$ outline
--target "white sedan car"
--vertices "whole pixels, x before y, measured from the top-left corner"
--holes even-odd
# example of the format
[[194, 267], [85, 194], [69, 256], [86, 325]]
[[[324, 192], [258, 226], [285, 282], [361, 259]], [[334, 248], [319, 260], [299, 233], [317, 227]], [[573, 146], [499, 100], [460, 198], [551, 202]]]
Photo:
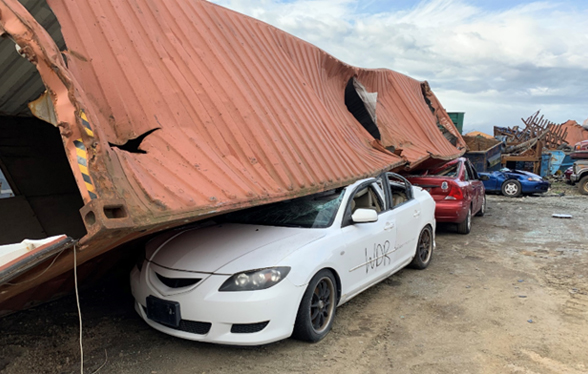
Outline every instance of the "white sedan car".
[[259, 345], [292, 337], [313, 342], [321, 340], [330, 330], [335, 316], [336, 308], [371, 286], [381, 281], [409, 264], [418, 269], [425, 269], [430, 262], [435, 244], [434, 201], [428, 193], [396, 174], [386, 173], [377, 178], [364, 179], [346, 187], [291, 200], [256, 207], [228, 214], [209, 227], [172, 230], [151, 240], [146, 247], [145, 258], [141, 259], [131, 273], [131, 285], [138, 313], [153, 328], [174, 336], [197, 341], [237, 345]]

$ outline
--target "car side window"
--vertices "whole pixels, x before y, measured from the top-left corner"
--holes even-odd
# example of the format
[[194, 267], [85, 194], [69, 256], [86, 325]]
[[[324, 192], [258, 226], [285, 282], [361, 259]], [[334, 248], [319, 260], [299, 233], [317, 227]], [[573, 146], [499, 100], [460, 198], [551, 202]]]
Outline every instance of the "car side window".
[[351, 216], [358, 209], [373, 209], [379, 214], [384, 211], [385, 211], [386, 207], [382, 198], [381, 192], [376, 190], [377, 186], [376, 184], [362, 185], [355, 191], [353, 196], [350, 200], [346, 209], [346, 212], [342, 227], [352, 224]]
[[392, 209], [409, 201], [413, 198], [412, 193], [412, 185], [405, 179], [396, 174], [391, 173], [387, 173], [387, 177], [389, 184], [392, 197]]
[[355, 194], [351, 202], [351, 215], [358, 209], [372, 209], [379, 213], [383, 210], [384, 205], [381, 199], [380, 194], [376, 191], [372, 185], [370, 185], [359, 189]]
[[464, 168], [464, 177], [465, 181], [470, 181], [472, 179], [471, 176], [471, 172], [467, 164], [467, 162], [464, 162], [462, 167]]
[[479, 177], [476, 171], [474, 166], [470, 163], [472, 162], [467, 161], [467, 165], [468, 169], [470, 172], [470, 178], [473, 180], [479, 180]]

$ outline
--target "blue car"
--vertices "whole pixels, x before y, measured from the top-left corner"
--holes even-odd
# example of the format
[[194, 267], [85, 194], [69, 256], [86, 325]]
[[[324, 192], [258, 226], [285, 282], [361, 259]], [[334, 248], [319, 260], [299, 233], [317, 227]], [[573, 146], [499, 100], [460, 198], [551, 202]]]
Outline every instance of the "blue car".
[[506, 196], [511, 197], [516, 197], [525, 194], [543, 193], [548, 191], [550, 184], [549, 182], [538, 175], [530, 172], [519, 170], [513, 170], [505, 168], [491, 173], [477, 173], [481, 176], [486, 176], [489, 178], [482, 178], [487, 193], [488, 192], [501, 193]]

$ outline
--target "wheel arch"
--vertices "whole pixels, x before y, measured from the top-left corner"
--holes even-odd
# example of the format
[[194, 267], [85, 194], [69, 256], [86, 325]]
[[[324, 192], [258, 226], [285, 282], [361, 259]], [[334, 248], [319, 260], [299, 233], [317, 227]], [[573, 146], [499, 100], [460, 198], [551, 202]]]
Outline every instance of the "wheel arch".
[[[309, 285], [312, 279], [320, 272], [324, 270], [330, 271], [335, 279], [337, 292], [337, 302], [341, 301], [342, 291], [342, 281], [338, 271], [336, 269], [332, 264], [320, 264], [324, 266], [315, 268], [312, 271], [308, 272], [305, 278], [300, 278], [297, 280], [301, 283], [294, 283], [305, 288]], [[303, 295], [300, 296], [303, 297]]]
[[[421, 231], [428, 227], [431, 231], [432, 237], [434, 242], [435, 240], [435, 229], [431, 223], [427, 223], [423, 228]], [[435, 249], [435, 244], [434, 247], [433, 249]]]
[[334, 277], [336, 282], [337, 296], [337, 304], [340, 302], [341, 298], [342, 290], [342, 286], [341, 279], [338, 273], [334, 268], [330, 267], [326, 267], [319, 269], [313, 276], [317, 274], [319, 272], [323, 270], [330, 270]]
[[422, 227], [422, 228], [419, 232], [419, 236], [415, 244], [415, 249], [412, 258], [413, 258], [416, 256], [418, 248], [418, 239], [419, 239], [422, 232], [427, 228], [429, 228], [431, 232], [432, 238], [434, 243], [433, 250], [437, 249], [436, 248], [435, 241], [435, 230], [432, 224], [428, 222]]
[[500, 188], [502, 189], [504, 185], [510, 181], [515, 180], [517, 179], [510, 178], [510, 177], [506, 179], [501, 183]]

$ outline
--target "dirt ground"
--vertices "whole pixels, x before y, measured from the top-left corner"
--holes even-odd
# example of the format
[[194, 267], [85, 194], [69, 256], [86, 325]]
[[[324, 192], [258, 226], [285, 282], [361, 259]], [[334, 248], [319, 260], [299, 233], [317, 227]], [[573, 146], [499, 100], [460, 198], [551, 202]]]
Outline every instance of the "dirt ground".
[[[108, 280], [103, 286], [81, 290], [85, 373], [392, 373], [533, 373], [565, 374], [588, 373], [588, 197], [579, 195], [571, 188], [559, 186], [546, 197], [529, 197], [513, 199], [489, 195], [487, 216], [474, 218], [472, 233], [466, 236], [456, 234], [452, 225], [440, 225], [437, 231], [437, 251], [429, 268], [423, 271], [403, 270], [355, 298], [340, 308], [331, 333], [318, 344], [308, 344], [290, 339], [261, 347], [245, 348], [196, 343], [167, 336], [148, 327], [135, 313], [126, 278]], [[0, 372], [5, 374], [44, 373], [79, 373], [78, 317], [75, 298], [71, 297], [0, 319]], [[573, 214], [573, 219], [551, 218], [554, 213]], [[552, 196], [564, 190], [565, 196]]]

